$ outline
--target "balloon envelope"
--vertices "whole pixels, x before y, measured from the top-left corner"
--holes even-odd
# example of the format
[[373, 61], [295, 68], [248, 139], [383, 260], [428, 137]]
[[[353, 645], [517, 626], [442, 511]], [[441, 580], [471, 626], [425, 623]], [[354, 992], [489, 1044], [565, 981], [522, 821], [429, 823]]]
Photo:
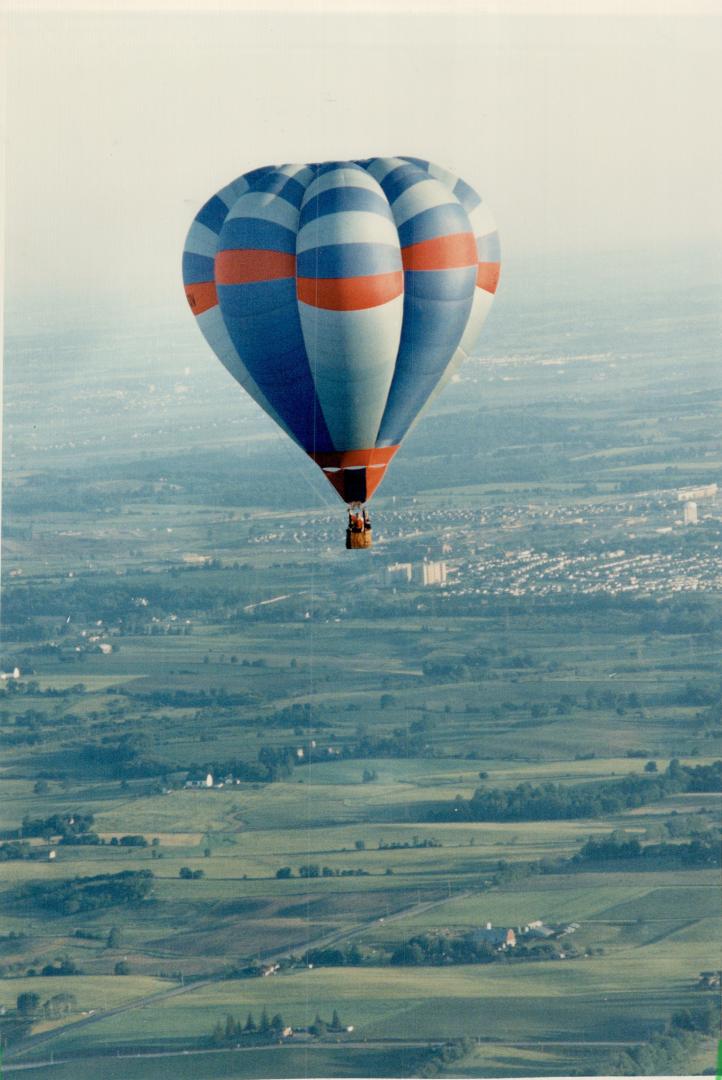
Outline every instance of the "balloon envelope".
[[465, 181], [423, 159], [399, 157], [305, 165], [266, 166], [243, 175], [213, 196], [197, 214], [188, 233], [182, 262], [186, 296], [208, 343], [241, 386], [319, 466], [345, 501], [365, 501], [372, 495], [403, 438], [433, 394], [443, 386], [477, 342], [497, 285], [500, 266], [498, 236], [488, 207]]

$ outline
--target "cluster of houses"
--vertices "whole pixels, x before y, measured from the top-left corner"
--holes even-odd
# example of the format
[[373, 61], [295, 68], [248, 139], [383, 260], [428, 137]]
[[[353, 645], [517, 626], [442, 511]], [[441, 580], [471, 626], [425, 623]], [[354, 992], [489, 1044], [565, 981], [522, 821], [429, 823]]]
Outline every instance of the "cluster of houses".
[[571, 923], [561, 927], [549, 927], [540, 920], [535, 920], [517, 928], [495, 927], [488, 921], [484, 927], [473, 932], [473, 938], [476, 943], [482, 943], [490, 945], [498, 950], [505, 950], [516, 946], [520, 938], [528, 941], [538, 939], [546, 939], [555, 938], [574, 933], [579, 927], [579, 923]]

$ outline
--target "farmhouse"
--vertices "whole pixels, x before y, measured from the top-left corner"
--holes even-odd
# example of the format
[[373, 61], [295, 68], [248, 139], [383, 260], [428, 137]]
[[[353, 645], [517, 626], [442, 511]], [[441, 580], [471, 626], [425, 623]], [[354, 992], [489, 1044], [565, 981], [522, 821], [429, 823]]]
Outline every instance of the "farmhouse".
[[194, 780], [186, 780], [185, 785], [184, 783], [185, 788], [194, 789], [208, 789], [213, 788], [214, 784], [213, 775], [209, 772], [205, 778], [206, 779]]
[[486, 926], [482, 929], [476, 930], [473, 934], [474, 941], [478, 943], [481, 942], [491, 945], [498, 949], [504, 949], [508, 947], [514, 947], [516, 944], [516, 935], [513, 928], [493, 927], [491, 923], [487, 922]]

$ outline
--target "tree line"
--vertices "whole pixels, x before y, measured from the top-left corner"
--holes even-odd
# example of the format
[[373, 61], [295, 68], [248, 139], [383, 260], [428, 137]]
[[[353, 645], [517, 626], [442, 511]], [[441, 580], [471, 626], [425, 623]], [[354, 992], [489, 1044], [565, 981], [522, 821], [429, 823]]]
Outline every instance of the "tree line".
[[[269, 1018], [268, 1010], [264, 1006], [258, 1022], [250, 1011], [244, 1023], [230, 1013], [226, 1015], [225, 1021], [218, 1021], [213, 1028], [210, 1038], [211, 1045], [224, 1046], [236, 1045], [240, 1040], [250, 1045], [278, 1041], [289, 1028], [279, 1012]], [[348, 1030], [340, 1018], [338, 1011], [334, 1009], [331, 1021], [326, 1021], [317, 1013], [315, 1019], [306, 1029], [310, 1034], [321, 1037], [329, 1033], [338, 1033]]]
[[478, 787], [470, 799], [458, 797], [454, 801], [433, 806], [427, 813], [427, 819], [437, 821], [504, 821], [555, 820], [596, 817], [635, 808], [683, 792], [719, 792], [722, 788], [722, 760], [709, 765], [684, 766], [674, 758], [664, 773], [643, 776], [635, 774], [616, 780], [608, 780], [567, 786], [551, 783], [535, 785], [523, 783], [511, 789]]
[[55, 882], [32, 882], [21, 887], [16, 894], [17, 898], [57, 914], [66, 915], [108, 908], [114, 906], [138, 903], [148, 898], [153, 888], [153, 873], [149, 870], [133, 871], [127, 870], [113, 874], [103, 874], [87, 877], [78, 877]]
[[711, 831], [684, 843], [664, 843], [642, 845], [638, 839], [634, 838], [621, 840], [610, 837], [599, 839], [591, 838], [572, 859], [571, 863], [601, 863], [630, 860], [640, 860], [658, 867], [662, 864], [666, 867], [675, 866], [689, 868], [718, 867], [722, 865], [722, 849], [719, 832]]
[[698, 1048], [699, 1036], [718, 1035], [720, 1027], [719, 1014], [713, 1003], [697, 1008], [680, 1010], [674, 1013], [664, 1031], [654, 1035], [648, 1042], [627, 1050], [611, 1054], [600, 1064], [597, 1075], [613, 1076], [668, 1075], [686, 1072], [690, 1057]]

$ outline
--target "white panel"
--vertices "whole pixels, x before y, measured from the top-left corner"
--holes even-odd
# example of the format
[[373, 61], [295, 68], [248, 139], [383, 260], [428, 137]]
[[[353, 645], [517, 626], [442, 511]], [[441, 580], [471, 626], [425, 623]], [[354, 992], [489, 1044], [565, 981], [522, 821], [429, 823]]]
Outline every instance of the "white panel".
[[496, 225], [493, 217], [487, 205], [483, 201], [474, 208], [474, 210], [468, 215], [476, 237], [482, 237], [496, 231]]
[[275, 193], [251, 191], [240, 198], [233, 206], [226, 221], [247, 217], [251, 218], [256, 217], [279, 224], [293, 231], [297, 229], [299, 212], [296, 208]]
[[336, 311], [321, 309], [299, 302], [302, 329], [318, 399], [335, 447], [339, 450], [362, 449], [374, 447], [392, 381], [401, 332], [403, 313], [403, 295], [385, 304], [364, 310]]
[[341, 211], [328, 214], [309, 222], [299, 232], [297, 238], [297, 254], [326, 244], [349, 243], [377, 243], [391, 244], [397, 248], [399, 244], [397, 231], [393, 222], [380, 214], [367, 211]]
[[454, 198], [450, 198], [448, 190], [444, 186], [434, 179], [425, 179], [405, 190], [392, 204], [392, 209], [397, 228], [413, 217], [422, 212], [437, 206], [458, 203]]
[[219, 236], [209, 228], [198, 221], [194, 221], [189, 230], [185, 243], [184, 250], [191, 253], [214, 258], [217, 252]]
[[374, 179], [362, 167], [340, 167], [323, 174], [315, 179], [308, 187], [304, 202], [310, 200], [326, 190], [341, 187], [356, 187], [372, 191], [384, 198], [383, 193]]
[[471, 355], [478, 344], [484, 322], [493, 303], [494, 295], [479, 287], [475, 287], [471, 312], [463, 335], [461, 339], [460, 346], [467, 354]]
[[380, 183], [390, 172], [401, 166], [410, 164], [402, 158], [376, 158], [366, 167], [367, 171]]
[[448, 190], [452, 192], [459, 178], [455, 174], [444, 168], [433, 163], [429, 163], [429, 172], [430, 176], [434, 177], [442, 183]]

